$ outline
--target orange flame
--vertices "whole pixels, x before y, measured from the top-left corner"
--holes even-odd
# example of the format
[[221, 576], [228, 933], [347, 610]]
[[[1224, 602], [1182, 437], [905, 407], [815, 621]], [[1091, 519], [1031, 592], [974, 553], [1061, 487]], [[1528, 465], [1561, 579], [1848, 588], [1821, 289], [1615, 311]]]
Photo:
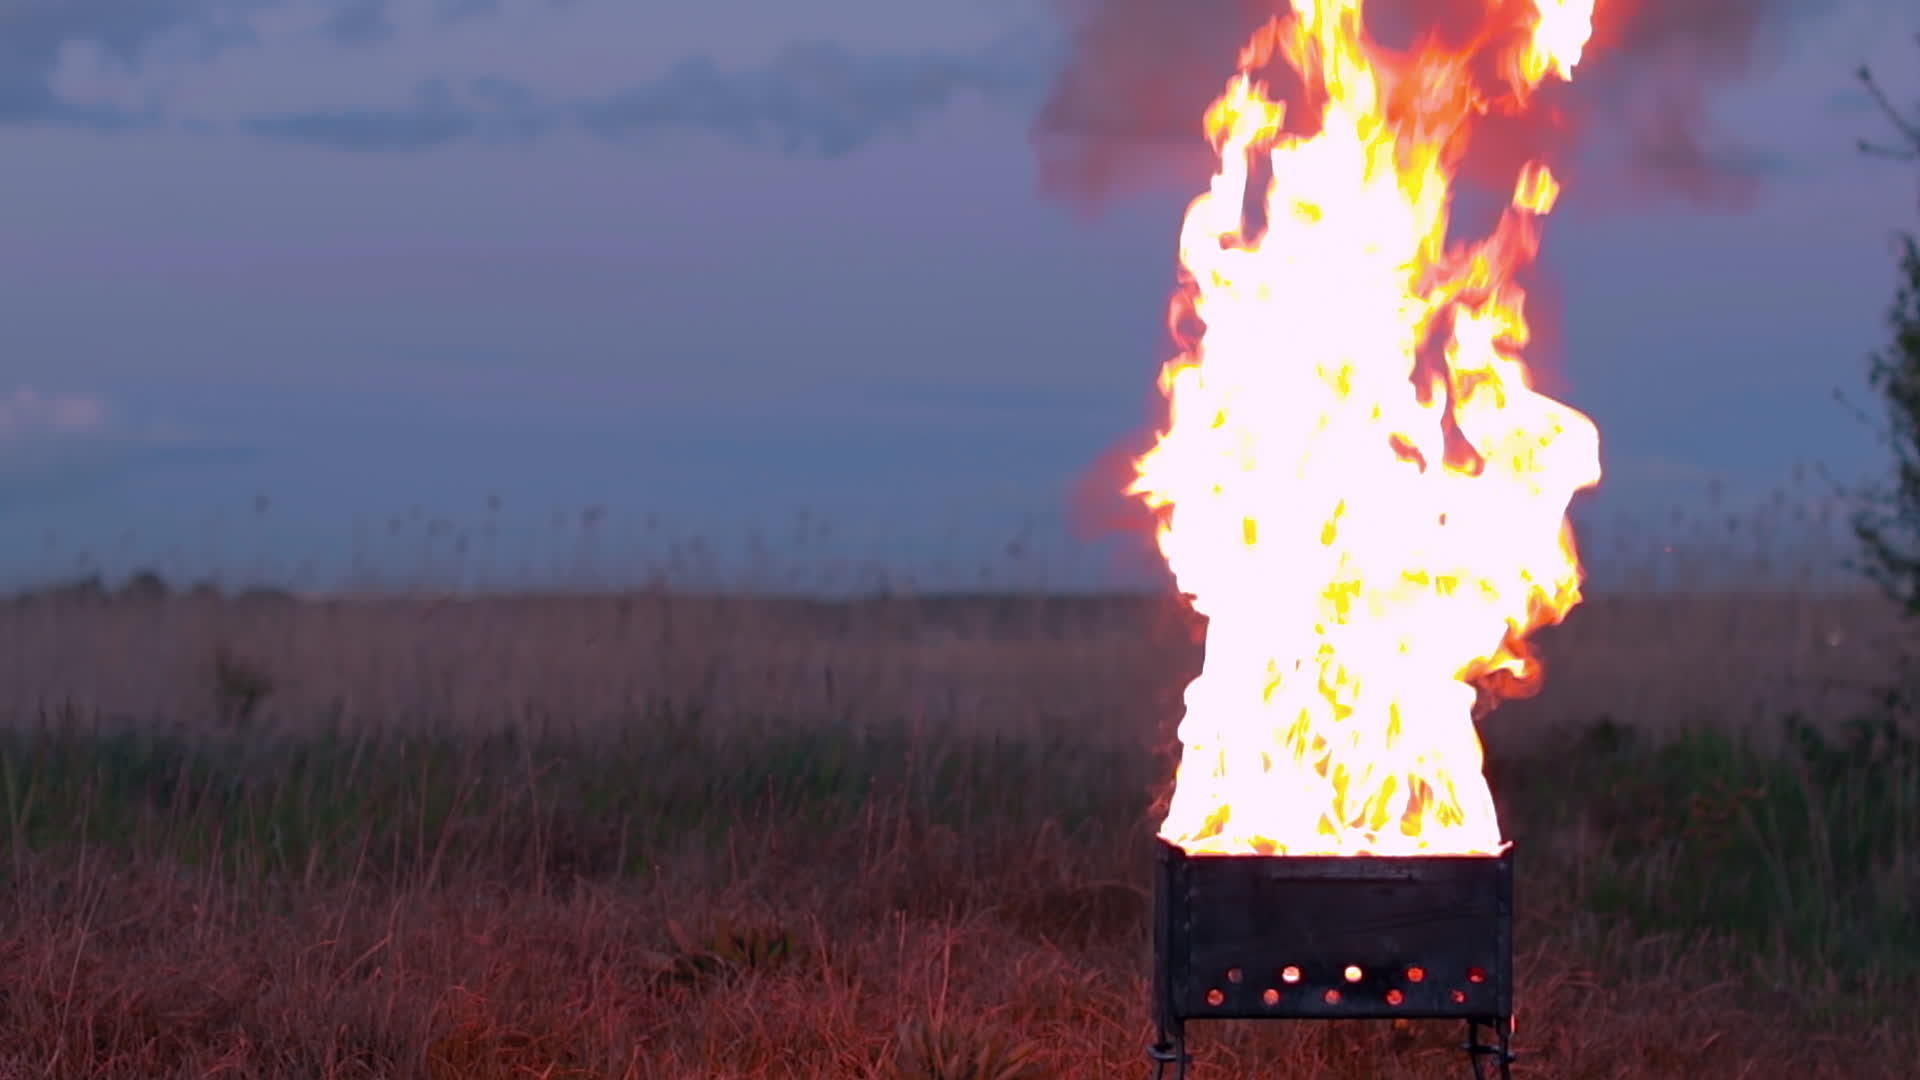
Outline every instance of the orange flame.
[[[1503, 845], [1474, 724], [1475, 683], [1523, 693], [1539, 676], [1523, 638], [1578, 604], [1581, 573], [1565, 511], [1574, 493], [1600, 480], [1598, 432], [1587, 417], [1533, 390], [1520, 353], [1530, 337], [1514, 272], [1531, 262], [1559, 185], [1544, 163], [1528, 163], [1493, 234], [1474, 244], [1447, 249], [1452, 177], [1475, 119], [1488, 112], [1522, 110], [1546, 77], [1569, 78], [1591, 33], [1592, 0], [1487, 0], [1488, 25], [1462, 49], [1427, 42], [1402, 55], [1379, 48], [1363, 29], [1364, 0], [1292, 0], [1292, 15], [1266, 24], [1241, 53], [1240, 71], [1204, 118], [1221, 163], [1209, 191], [1191, 202], [1179, 243], [1185, 282], [1176, 304], [1205, 327], [1161, 373], [1171, 419], [1129, 489], [1160, 514], [1159, 545], [1182, 590], [1209, 620], [1204, 670], [1188, 688], [1180, 735], [1185, 748], [1162, 837], [1191, 851], [1240, 854], [1496, 853]], [[1285, 131], [1286, 109], [1253, 74], [1278, 55], [1303, 76], [1311, 135]], [[1472, 61], [1491, 52], [1504, 84], [1489, 92], [1474, 83]]]

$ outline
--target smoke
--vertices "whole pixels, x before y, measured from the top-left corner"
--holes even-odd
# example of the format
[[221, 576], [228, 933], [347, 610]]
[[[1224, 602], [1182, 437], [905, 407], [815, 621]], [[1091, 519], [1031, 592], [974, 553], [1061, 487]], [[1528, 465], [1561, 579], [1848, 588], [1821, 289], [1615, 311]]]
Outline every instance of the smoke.
[[1152, 0], [1055, 0], [1069, 29], [1068, 51], [1056, 80], [1035, 117], [1032, 132], [1043, 192], [1054, 196], [1096, 202], [1170, 174], [1193, 178], [1185, 187], [1197, 191], [1214, 158], [1200, 133], [1199, 120], [1208, 103], [1221, 92], [1242, 43], [1271, 14], [1273, 0], [1188, 0], [1179, 4]]
[[[1571, 85], [1550, 84], [1528, 117], [1491, 120], [1479, 131], [1462, 176], [1467, 183], [1497, 177], [1507, 185], [1521, 159], [1546, 151], [1563, 174], [1603, 173], [1610, 195], [1671, 195], [1699, 205], [1736, 205], [1751, 197], [1774, 163], [1709, 126], [1711, 92], [1777, 57], [1798, 16], [1829, 8], [1823, 0], [1598, 0], [1592, 41]], [[1175, 175], [1196, 191], [1213, 168], [1212, 151], [1201, 136], [1200, 117], [1233, 72], [1238, 50], [1259, 24], [1290, 7], [1284, 0], [1055, 0], [1070, 31], [1070, 52], [1031, 129], [1043, 192], [1090, 205]], [[1367, 19], [1376, 39], [1390, 47], [1403, 46], [1424, 32], [1454, 39], [1494, 5], [1518, 0], [1371, 0]], [[1285, 79], [1276, 78], [1273, 93], [1286, 97]]]

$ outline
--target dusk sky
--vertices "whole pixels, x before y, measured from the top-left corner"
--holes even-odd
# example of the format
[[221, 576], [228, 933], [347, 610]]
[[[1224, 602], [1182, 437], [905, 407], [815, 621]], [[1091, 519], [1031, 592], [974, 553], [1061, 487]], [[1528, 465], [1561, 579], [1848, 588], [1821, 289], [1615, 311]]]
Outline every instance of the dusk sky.
[[[1061, 581], [1089, 575], [1067, 543], [1091, 464], [1147, 421], [1183, 207], [1205, 184], [1187, 145], [1129, 150], [1123, 187], [1097, 203], [1044, 183], [1033, 132], [1069, 53], [1056, 5], [1021, 2], [526, 0], [0, 0], [0, 134], [7, 164], [0, 230], [0, 584], [73, 572], [83, 552], [100, 566], [328, 578], [370, 548], [398, 575], [422, 559], [421, 543], [384, 538], [393, 518], [443, 518], [473, 537], [494, 518], [493, 572], [554, 559], [551, 518], [603, 506], [599, 560], [615, 573], [647, 535], [701, 536], [736, 551], [755, 526], [783, 550], [803, 509], [836, 529], [816, 550], [925, 565], [992, 562], [1023, 528]], [[1891, 232], [1917, 223], [1915, 169], [1862, 158], [1853, 144], [1885, 128], [1851, 73], [1870, 62], [1903, 101], [1920, 98], [1920, 15], [1898, 0], [1830, 0], [1781, 15], [1746, 72], [1714, 88], [1705, 145], [1752, 189], [1708, 203], [1634, 182], [1627, 151], [1592, 144], [1545, 231], [1542, 352], [1555, 391], [1599, 423], [1608, 474], [1595, 500], [1654, 520], [1716, 478], [1736, 493], [1773, 490], [1803, 461], [1852, 477], [1884, 467], [1880, 452], [1832, 393], [1860, 394], [1893, 289]]]

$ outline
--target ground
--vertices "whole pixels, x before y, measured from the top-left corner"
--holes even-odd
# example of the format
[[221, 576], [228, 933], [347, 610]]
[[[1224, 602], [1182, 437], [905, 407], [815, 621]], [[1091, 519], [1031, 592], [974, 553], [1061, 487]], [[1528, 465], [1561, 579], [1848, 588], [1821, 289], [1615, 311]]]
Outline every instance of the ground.
[[[992, 595], [821, 603], [691, 595], [335, 600], [75, 591], [0, 605], [0, 781], [6, 842], [0, 883], [0, 1077], [1099, 1078], [1145, 1076], [1148, 873], [1181, 688], [1198, 661], [1195, 623], [1171, 600]], [[1560, 1078], [1910, 1076], [1920, 1067], [1920, 1029], [1903, 1005], [1920, 985], [1920, 755], [1890, 656], [1897, 623], [1868, 596], [1800, 591], [1598, 595], [1546, 639], [1547, 691], [1487, 718], [1488, 771], [1519, 861], [1517, 1076]], [[1292, 1075], [1376, 1079], [1464, 1074], [1454, 1024], [1195, 1024], [1196, 1078]]]

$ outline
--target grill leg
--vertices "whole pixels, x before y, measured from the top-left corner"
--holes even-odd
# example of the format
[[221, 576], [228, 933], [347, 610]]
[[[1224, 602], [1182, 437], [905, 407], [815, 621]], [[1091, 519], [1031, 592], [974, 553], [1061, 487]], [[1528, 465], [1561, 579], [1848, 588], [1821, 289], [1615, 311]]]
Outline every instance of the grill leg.
[[1161, 1020], [1156, 1042], [1150, 1046], [1147, 1052], [1152, 1064], [1152, 1080], [1165, 1080], [1167, 1067], [1172, 1064], [1174, 1080], [1186, 1080], [1189, 1065], [1192, 1059], [1185, 1050], [1184, 1021], [1177, 1019]]
[[[1463, 1048], [1469, 1056], [1475, 1080], [1511, 1080], [1511, 1066], [1515, 1058], [1510, 1049], [1511, 1018], [1501, 1018], [1489, 1021], [1476, 1018], [1467, 1020], [1468, 1038]], [[1484, 1024], [1493, 1038], [1492, 1045], [1481, 1041], [1481, 1029]]]

